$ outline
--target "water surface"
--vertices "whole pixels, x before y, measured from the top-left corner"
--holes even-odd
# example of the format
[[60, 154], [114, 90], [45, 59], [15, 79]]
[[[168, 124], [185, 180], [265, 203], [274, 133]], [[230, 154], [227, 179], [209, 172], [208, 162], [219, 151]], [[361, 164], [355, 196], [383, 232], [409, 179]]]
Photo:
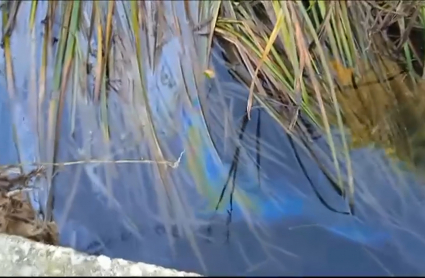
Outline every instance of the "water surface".
[[[148, 94], [164, 156], [174, 162], [184, 150], [179, 167], [168, 170], [171, 187], [167, 190], [155, 164], [124, 164], [112, 165], [92, 164], [66, 166], [55, 178], [54, 215], [61, 228], [61, 243], [89, 253], [100, 254], [210, 275], [419, 275], [425, 272], [421, 259], [425, 256], [423, 204], [423, 190], [414, 177], [407, 176], [402, 179], [388, 171], [388, 160], [378, 151], [368, 149], [353, 151], [354, 168], [358, 177], [355, 217], [336, 213], [323, 206], [313, 191], [312, 185], [296, 160], [294, 150], [282, 128], [260, 109], [254, 109], [243, 141], [239, 142], [236, 135], [246, 108], [247, 89], [233, 80], [222, 64], [219, 49], [214, 49], [213, 64], [218, 77], [199, 88], [202, 98], [196, 99], [196, 81], [190, 77], [197, 69], [193, 62], [197, 55], [188, 30], [181, 21], [182, 31], [188, 42], [183, 50], [178, 40], [171, 38], [163, 50], [155, 72], [147, 72]], [[140, 98], [126, 101], [112, 93], [108, 101], [111, 127], [111, 140], [107, 145], [102, 138], [98, 107], [79, 97], [75, 123], [71, 119], [71, 94], [67, 95], [58, 153], [59, 161], [80, 160], [89, 157], [109, 159], [152, 158], [152, 147]], [[33, 161], [44, 158], [44, 154], [40, 154], [34, 130], [32, 117], [26, 105], [28, 98], [28, 59], [18, 54], [27, 51], [30, 44], [29, 35], [22, 31], [22, 36], [13, 35], [19, 100], [10, 103], [4, 81], [0, 96], [0, 113], [2, 128], [0, 143], [5, 152], [0, 157], [0, 163], [15, 163], [18, 158], [12, 135], [12, 122], [17, 128], [22, 160]], [[232, 222], [228, 225], [229, 195], [220, 210], [215, 215], [211, 201], [221, 190], [237, 144], [242, 144], [241, 165], [237, 175], [239, 199], [235, 200], [232, 215]], [[316, 164], [300, 149], [296, 149], [311, 180], [331, 206], [342, 211], [347, 210], [347, 204], [331, 188]], [[255, 162], [258, 127], [261, 131], [261, 174], [259, 180]], [[138, 73], [134, 70], [135, 62], [131, 60], [122, 80], [123, 88], [128, 80], [136, 80]], [[181, 5], [176, 4], [177, 14], [185, 16]], [[202, 154], [195, 164], [190, 164], [197, 153]], [[203, 109], [206, 126], [201, 117], [199, 107]], [[41, 201], [45, 200], [45, 192], [40, 191]], [[173, 207], [165, 205], [168, 200], [173, 200]], [[317, 140], [318, 145], [324, 145], [324, 138]]]

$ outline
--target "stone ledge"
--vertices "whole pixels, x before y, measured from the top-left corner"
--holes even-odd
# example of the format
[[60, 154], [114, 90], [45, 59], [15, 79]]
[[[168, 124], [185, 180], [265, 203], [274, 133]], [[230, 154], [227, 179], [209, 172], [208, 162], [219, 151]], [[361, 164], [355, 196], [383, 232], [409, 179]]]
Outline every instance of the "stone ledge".
[[201, 276], [194, 273], [188, 273], [143, 263], [137, 263], [119, 259], [114, 259], [104, 256], [92, 256], [78, 252], [70, 248], [52, 246], [28, 240], [24, 238], [4, 234], [0, 234], [0, 276], [100, 276]]

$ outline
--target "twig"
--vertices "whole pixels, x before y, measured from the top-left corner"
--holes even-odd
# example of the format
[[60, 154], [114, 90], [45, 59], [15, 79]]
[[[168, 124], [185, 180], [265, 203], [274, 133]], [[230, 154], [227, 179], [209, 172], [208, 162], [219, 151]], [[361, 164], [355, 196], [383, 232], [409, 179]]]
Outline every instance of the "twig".
[[177, 160], [173, 162], [171, 161], [160, 161], [148, 160], [138, 159], [110, 160], [95, 159], [87, 160], [83, 160], [63, 162], [49, 163], [51, 162], [23, 163], [11, 165], [4, 165], [0, 166], [0, 170], [3, 167], [15, 166], [19, 167], [20, 166], [28, 165], [35, 166], [66, 166], [84, 164], [92, 164], [101, 163], [108, 164], [106, 163], [121, 164], [146, 164], [144, 163], [152, 164], [150, 163], [157, 164], [164, 164], [174, 169], [178, 167], [181, 161], [183, 155], [185, 151], [182, 151]]

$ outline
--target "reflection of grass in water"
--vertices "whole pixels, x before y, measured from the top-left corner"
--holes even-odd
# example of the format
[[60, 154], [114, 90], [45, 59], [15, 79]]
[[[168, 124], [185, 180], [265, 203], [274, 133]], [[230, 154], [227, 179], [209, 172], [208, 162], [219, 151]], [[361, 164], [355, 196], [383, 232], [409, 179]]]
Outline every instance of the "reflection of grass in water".
[[[227, 43], [226, 48], [233, 74], [250, 86], [251, 96], [247, 104], [255, 103], [270, 114], [285, 130], [317, 160], [337, 188], [352, 199], [357, 179], [351, 168], [350, 148], [374, 144], [393, 152], [399, 159], [420, 164], [422, 139], [419, 126], [422, 113], [421, 81], [413, 76], [413, 52], [407, 32], [413, 3], [381, 3], [322, 1], [312, 8], [292, 1], [204, 2], [191, 15], [215, 30], [214, 36]], [[144, 142], [151, 159], [158, 161], [168, 161], [166, 147], [159, 137], [161, 127], [153, 121], [156, 115], [148, 104], [150, 95], [146, 91], [146, 71], [157, 66], [162, 47], [167, 41], [165, 18], [172, 18], [163, 14], [163, 3], [159, 1], [139, 3], [135, 1], [125, 2], [74, 1], [50, 2], [34, 1], [20, 4], [28, 8], [29, 28], [33, 37], [42, 31], [41, 62], [29, 64], [29, 73], [16, 73], [16, 79], [30, 79], [32, 113], [37, 120], [36, 132], [40, 142], [40, 160], [57, 163], [59, 141], [63, 139], [59, 131], [64, 124], [61, 118], [64, 113], [69, 113], [69, 137], [76, 141], [78, 136], [93, 142], [72, 149], [74, 156], [83, 153], [89, 159], [101, 153], [108, 158], [118, 155], [109, 148], [114, 145], [122, 154]], [[185, 182], [172, 180], [167, 165], [160, 164], [150, 173], [158, 182], [155, 187], [160, 203], [161, 216], [166, 223], [165, 230], [172, 231], [171, 220], [184, 220], [187, 200], [175, 192], [175, 184]], [[187, 79], [186, 95], [202, 97], [203, 73], [206, 68], [213, 32], [207, 36], [179, 37], [181, 45], [193, 45], [192, 49], [198, 51], [194, 64], [180, 69]], [[13, 52], [8, 35], [4, 39], [8, 90], [12, 98], [17, 93], [13, 73]], [[320, 128], [328, 141], [330, 152], [319, 150], [310, 140], [309, 128], [299, 114], [309, 118], [313, 128]], [[389, 40], [379, 30], [372, 36], [366, 30], [384, 29], [395, 22], [404, 28], [400, 43]], [[331, 132], [332, 125], [342, 133], [348, 127], [353, 139], [353, 146], [343, 137], [341, 146], [337, 146]], [[112, 193], [112, 179], [117, 172], [117, 165], [98, 166], [107, 169], [103, 175], [108, 192]], [[178, 17], [175, 11], [175, 33], [186, 32], [187, 26], [177, 24]], [[409, 74], [401, 74], [393, 56], [403, 62]], [[123, 143], [117, 134], [127, 132], [132, 143]], [[398, 51], [392, 56], [387, 53], [394, 45]], [[53, 179], [54, 167], [49, 167], [49, 179]], [[416, 15], [415, 26], [422, 20], [422, 15]], [[144, 180], [140, 171], [135, 170], [138, 180]], [[47, 205], [49, 212], [53, 204], [51, 197]], [[90, 170], [83, 165], [77, 173]], [[261, 85], [253, 76], [262, 76]], [[396, 9], [397, 13], [390, 17], [385, 17]], [[27, 44], [35, 49], [36, 41]], [[197, 157], [192, 156], [194, 163], [200, 162]], [[8, 7], [12, 17], [14, 8]], [[423, 7], [417, 2], [417, 10]], [[211, 77], [211, 68], [206, 72]], [[179, 227], [187, 232], [188, 227]], [[78, 185], [79, 176], [74, 179]], [[191, 26], [194, 30], [201, 26]], [[5, 15], [3, 24], [8, 21]], [[194, 105], [188, 101], [185, 105]]]

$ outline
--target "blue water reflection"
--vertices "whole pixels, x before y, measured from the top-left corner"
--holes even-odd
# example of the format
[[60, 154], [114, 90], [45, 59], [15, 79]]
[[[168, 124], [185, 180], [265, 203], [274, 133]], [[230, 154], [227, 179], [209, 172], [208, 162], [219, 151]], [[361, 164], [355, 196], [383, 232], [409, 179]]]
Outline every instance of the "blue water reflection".
[[[194, 81], [189, 78], [194, 71], [188, 54], [192, 49], [188, 45], [185, 53], [180, 53], [177, 40], [163, 50], [159, 65], [168, 64], [168, 75], [173, 75], [173, 82], [164, 85], [157, 82], [158, 75], [150, 76], [148, 92], [157, 126], [161, 127], [158, 133], [165, 157], [175, 159], [184, 151], [180, 166], [169, 171], [168, 200], [157, 168], [154, 164], [74, 165], [65, 167], [55, 179], [55, 218], [61, 226], [61, 243], [89, 253], [102, 254], [212, 275], [416, 275], [425, 273], [425, 267], [421, 259], [425, 257], [423, 203], [424, 197], [423, 190], [412, 177], [405, 177], [408, 186], [394, 181], [398, 178], [384, 170], [387, 160], [379, 152], [366, 149], [353, 152], [356, 175], [360, 180], [356, 192], [357, 216], [348, 216], [329, 211], [316, 197], [310, 183], [296, 162], [294, 151], [281, 127], [262, 110], [254, 109], [242, 143], [238, 141], [236, 133], [246, 109], [247, 89], [234, 82], [218, 58], [219, 50], [213, 52], [217, 79], [205, 85], [204, 99], [198, 100], [193, 95]], [[65, 105], [58, 157], [60, 161], [79, 160], [86, 156], [124, 159], [152, 157], [151, 145], [136, 130], [147, 131], [129, 116], [143, 112], [111, 93], [109, 102], [111, 129], [111, 147], [103, 142], [96, 106], [82, 101], [78, 108], [75, 133], [71, 135], [70, 105]], [[38, 155], [27, 110], [20, 106], [13, 112], [10, 107], [6, 90], [2, 89], [0, 99], [2, 163], [17, 162], [17, 156], [13, 143], [11, 122], [17, 123], [23, 159], [34, 160]], [[317, 165], [302, 150], [296, 148], [311, 179], [329, 204], [340, 211], [347, 211], [347, 205], [332, 189]], [[236, 179], [236, 190], [231, 222], [229, 225], [229, 190], [225, 195], [222, 207], [215, 213], [214, 208], [228, 173], [237, 144], [242, 144], [241, 162]], [[258, 126], [261, 132], [261, 171], [259, 176], [255, 162]], [[183, 74], [191, 92], [186, 92], [182, 86]], [[170, 208], [163, 204], [170, 200], [176, 205]], [[181, 63], [184, 71], [175, 70]], [[322, 138], [316, 144], [324, 144]]]

